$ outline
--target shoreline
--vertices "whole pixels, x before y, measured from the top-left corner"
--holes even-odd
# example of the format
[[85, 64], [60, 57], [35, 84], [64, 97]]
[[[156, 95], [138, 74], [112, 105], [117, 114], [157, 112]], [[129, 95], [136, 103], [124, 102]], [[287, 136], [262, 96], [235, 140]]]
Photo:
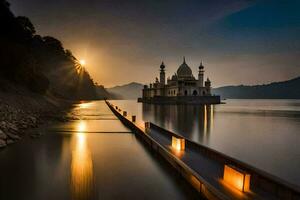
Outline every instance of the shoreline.
[[33, 139], [38, 138], [43, 135], [42, 131], [35, 131], [36, 128], [42, 125], [50, 123], [59, 121], [61, 122], [68, 121], [70, 117], [67, 116], [67, 112], [76, 101], [66, 100], [55, 97], [51, 94], [41, 95], [33, 93], [25, 89], [18, 87], [14, 87], [14, 90], [9, 92], [1, 91], [0, 89], [0, 150], [10, 145], [15, 143], [23, 137], [29, 136]]

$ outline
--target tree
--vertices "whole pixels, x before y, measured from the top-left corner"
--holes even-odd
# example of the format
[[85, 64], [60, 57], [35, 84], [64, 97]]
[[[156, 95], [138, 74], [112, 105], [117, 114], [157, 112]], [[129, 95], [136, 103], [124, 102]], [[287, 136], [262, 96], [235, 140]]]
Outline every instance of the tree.
[[64, 49], [62, 44], [61, 41], [60, 41], [57, 39], [53, 37], [49, 36], [45, 36], [44, 38], [43, 36], [43, 40], [46, 46], [55, 51], [62, 52], [64, 52]]
[[0, 0], [0, 4], [2, 4], [6, 7], [8, 8], [10, 5], [10, 3], [5, 0]]
[[71, 60], [75, 62], [76, 60], [76, 59], [71, 50], [67, 49], [66, 48], [65, 53], [66, 57]]
[[34, 25], [31, 23], [30, 19], [24, 16], [19, 16], [16, 18], [18, 22], [22, 27], [25, 33], [31, 36], [31, 39], [35, 33], [36, 33]]

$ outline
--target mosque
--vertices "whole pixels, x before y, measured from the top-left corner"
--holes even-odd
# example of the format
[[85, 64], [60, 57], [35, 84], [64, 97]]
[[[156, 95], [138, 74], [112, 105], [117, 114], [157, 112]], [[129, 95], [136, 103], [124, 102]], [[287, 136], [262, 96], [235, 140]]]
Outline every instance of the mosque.
[[187, 64], [184, 57], [183, 62], [179, 67], [174, 75], [166, 81], [165, 70], [165, 65], [163, 62], [160, 66], [160, 79], [156, 78], [155, 82], [149, 85], [144, 85], [142, 93], [142, 98], [137, 99], [140, 102], [148, 103], [167, 104], [175, 103], [182, 104], [220, 104], [220, 96], [212, 95], [211, 88], [211, 83], [208, 77], [204, 82], [204, 67], [202, 63], [200, 64], [198, 74], [198, 79], [194, 78], [191, 68]]

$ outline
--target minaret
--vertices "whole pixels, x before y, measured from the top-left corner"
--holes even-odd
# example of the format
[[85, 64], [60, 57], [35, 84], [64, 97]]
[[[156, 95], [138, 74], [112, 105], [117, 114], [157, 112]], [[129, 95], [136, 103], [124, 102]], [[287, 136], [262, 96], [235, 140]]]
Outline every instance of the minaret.
[[165, 66], [163, 62], [162, 63], [160, 66], [160, 84], [164, 86], [165, 84], [165, 69], [164, 71], [165, 67]]
[[205, 86], [207, 93], [207, 95], [211, 95], [211, 82], [208, 77], [207, 80], [205, 82]]
[[204, 67], [202, 63], [202, 60], [199, 67], [198, 80], [198, 87], [203, 87], [204, 85]]

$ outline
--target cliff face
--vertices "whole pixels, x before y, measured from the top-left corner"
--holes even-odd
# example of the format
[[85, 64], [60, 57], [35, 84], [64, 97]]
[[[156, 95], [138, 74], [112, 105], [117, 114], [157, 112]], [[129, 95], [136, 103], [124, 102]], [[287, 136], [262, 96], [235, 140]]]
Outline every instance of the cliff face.
[[36, 93], [43, 94], [50, 92], [56, 96], [68, 99], [93, 99], [97, 97], [94, 84], [87, 71], [83, 68], [72, 54], [70, 50], [65, 49], [60, 41], [50, 36], [43, 37], [37, 34], [33, 25], [27, 17], [20, 16], [16, 17], [10, 10], [9, 5], [6, 1], [2, 0], [0, 2], [0, 24], [1, 28], [0, 35], [0, 78], [11, 81], [14, 84], [18, 84], [26, 87]]
[[286, 81], [278, 82], [276, 82], [264, 85], [246, 86], [242, 85], [238, 86], [227, 86], [214, 89], [213, 88], [213, 93], [219, 95], [223, 98], [250, 99], [300, 99], [300, 77], [297, 77], [297, 78]]

